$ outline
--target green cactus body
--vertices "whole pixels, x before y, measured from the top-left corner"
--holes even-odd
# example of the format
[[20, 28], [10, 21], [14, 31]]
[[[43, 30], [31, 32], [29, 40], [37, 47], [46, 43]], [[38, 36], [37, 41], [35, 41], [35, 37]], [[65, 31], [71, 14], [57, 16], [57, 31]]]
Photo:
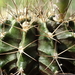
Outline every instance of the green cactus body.
[[[10, 63], [11, 65], [9, 66], [12, 66], [14, 64], [16, 65], [14, 66], [10, 69], [9, 67], [8, 73], [11, 72], [12, 69], [14, 68], [18, 68], [18, 71], [24, 72], [25, 70], [26, 74], [32, 74], [33, 71], [37, 69], [38, 70], [37, 67], [38, 67], [38, 62], [37, 61], [38, 57], [37, 54], [38, 56], [37, 49], [37, 44], [35, 40], [37, 40], [35, 36], [36, 32], [35, 28], [32, 28], [28, 30], [26, 31], [28, 32], [22, 31], [22, 28], [19, 23], [14, 20], [13, 19], [12, 24], [8, 31], [4, 36], [4, 37], [0, 39], [1, 40], [0, 44], [1, 48], [0, 49], [0, 53], [2, 53], [3, 55], [0, 56], [1, 57], [0, 62], [1, 60], [1, 65], [0, 66], [1, 68], [6, 67], [4, 66]], [[30, 68], [27, 68], [27, 65], [32, 63], [32, 61], [34, 65], [29, 66], [34, 69], [31, 70]], [[29, 45], [27, 44], [31, 44], [29, 46], [25, 48], [25, 46]], [[21, 29], [14, 28], [17, 27]], [[36, 60], [31, 59], [33, 58]], [[12, 61], [13, 63], [13, 64], [11, 63]], [[2, 61], [5, 60], [7, 61]], [[31, 34], [31, 38], [30, 36]], [[3, 54], [4, 52], [5, 54]], [[37, 70], [37, 74], [38, 72]], [[29, 56], [31, 57], [28, 57]]]
[[72, 0], [57, 0], [56, 3], [56, 9], [59, 10], [55, 13], [57, 14], [59, 18], [57, 19], [63, 20], [65, 17], [67, 11], [70, 5], [70, 1]]
[[[0, 26], [0, 75], [58, 75], [63, 74], [61, 75], [66, 75], [66, 73], [70, 73], [75, 74], [75, 24], [73, 18], [72, 20], [70, 19], [65, 20], [65, 14], [67, 11], [68, 5], [69, 7], [70, 0], [57, 0], [57, 1], [56, 5], [58, 9], [56, 9], [55, 14], [51, 16], [47, 16], [48, 12], [51, 12], [48, 10], [46, 10], [48, 4], [50, 5], [48, 0], [48, 2], [47, 2], [44, 0], [36, 0], [36, 4], [35, 1], [31, 1], [30, 0], [31, 4], [28, 2], [30, 1], [24, 2], [30, 5], [26, 5], [24, 10], [19, 12], [18, 8], [16, 6], [17, 6], [14, 0], [11, 1], [14, 3], [14, 4], [16, 8], [16, 14], [15, 11], [11, 14], [13, 14], [11, 20], [9, 16], [5, 21], [1, 21]], [[55, 19], [56, 15], [60, 15], [58, 20]], [[33, 8], [32, 3], [35, 7], [35, 10], [31, 8]], [[49, 9], [50, 6], [47, 8]], [[11, 9], [10, 11], [12, 11]], [[62, 22], [61, 20], [62, 18]], [[57, 12], [58, 11], [60, 12]]]

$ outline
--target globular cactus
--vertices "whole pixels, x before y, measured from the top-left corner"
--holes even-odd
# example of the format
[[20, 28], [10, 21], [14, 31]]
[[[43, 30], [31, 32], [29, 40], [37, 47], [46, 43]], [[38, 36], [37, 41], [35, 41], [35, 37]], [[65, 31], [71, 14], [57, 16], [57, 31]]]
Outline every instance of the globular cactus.
[[[9, 11], [6, 11], [12, 16], [11, 19], [9, 15], [5, 20], [1, 20], [0, 27], [0, 75], [61, 75], [66, 75], [70, 73], [70, 75], [73, 74], [75, 74], [75, 41], [75, 29], [74, 18], [70, 19], [65, 19], [65, 15], [68, 9], [69, 5], [71, 1], [72, 0], [66, 0], [66, 3], [65, 0], [57, 0], [56, 3], [57, 4], [53, 4], [50, 0], [50, 4], [51, 2], [53, 6], [52, 8], [55, 8], [55, 5], [57, 11], [53, 13], [53, 10], [52, 12], [49, 16], [49, 13], [50, 11], [46, 9], [49, 3], [49, 0], [47, 3], [45, 0], [39, 1], [39, 0], [35, 2], [34, 1], [30, 1], [31, 3], [31, 5], [29, 4], [29, 0], [26, 2], [30, 5], [26, 5], [25, 9], [24, 7], [23, 10], [24, 11], [20, 11], [16, 4], [14, 0], [12, 0], [12, 1], [16, 8], [16, 12], [15, 14], [15, 10], [9, 9]], [[9, 7], [11, 6], [9, 5], [8, 5]], [[35, 7], [32, 6], [34, 5]], [[36, 9], [33, 9], [34, 8]]]

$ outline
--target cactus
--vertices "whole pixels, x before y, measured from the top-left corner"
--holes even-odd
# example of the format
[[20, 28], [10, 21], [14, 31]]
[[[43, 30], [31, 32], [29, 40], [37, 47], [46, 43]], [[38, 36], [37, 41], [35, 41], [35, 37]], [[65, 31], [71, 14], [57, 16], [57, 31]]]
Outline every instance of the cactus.
[[[0, 75], [60, 75], [60, 74], [64, 75], [75, 74], [75, 56], [74, 58], [75, 52], [75, 32], [74, 28], [75, 30], [74, 18], [65, 19], [66, 16], [65, 15], [68, 9], [71, 0], [63, 0], [57, 0], [56, 4], [53, 3], [52, 0], [50, 1], [41, 0], [36, 0], [36, 2], [27, 0], [27, 1], [25, 4], [25, 8], [22, 9], [24, 10], [19, 10], [19, 8], [14, 0], [12, 0], [13, 3], [16, 9], [14, 10], [11, 6], [7, 4], [9, 10], [7, 12], [9, 13], [6, 19], [2, 17], [3, 18], [0, 23]], [[54, 6], [50, 9], [53, 9], [55, 5], [57, 7], [56, 12], [53, 12], [49, 15], [50, 10], [46, 9], [50, 7], [50, 6], [49, 2]], [[66, 3], [64, 4], [63, 4], [64, 2]], [[34, 4], [35, 8], [33, 6]], [[31, 5], [30, 3], [31, 1]], [[11, 8], [13, 9], [10, 9]], [[58, 11], [60, 12], [57, 12]], [[58, 16], [59, 15], [61, 16]]]

